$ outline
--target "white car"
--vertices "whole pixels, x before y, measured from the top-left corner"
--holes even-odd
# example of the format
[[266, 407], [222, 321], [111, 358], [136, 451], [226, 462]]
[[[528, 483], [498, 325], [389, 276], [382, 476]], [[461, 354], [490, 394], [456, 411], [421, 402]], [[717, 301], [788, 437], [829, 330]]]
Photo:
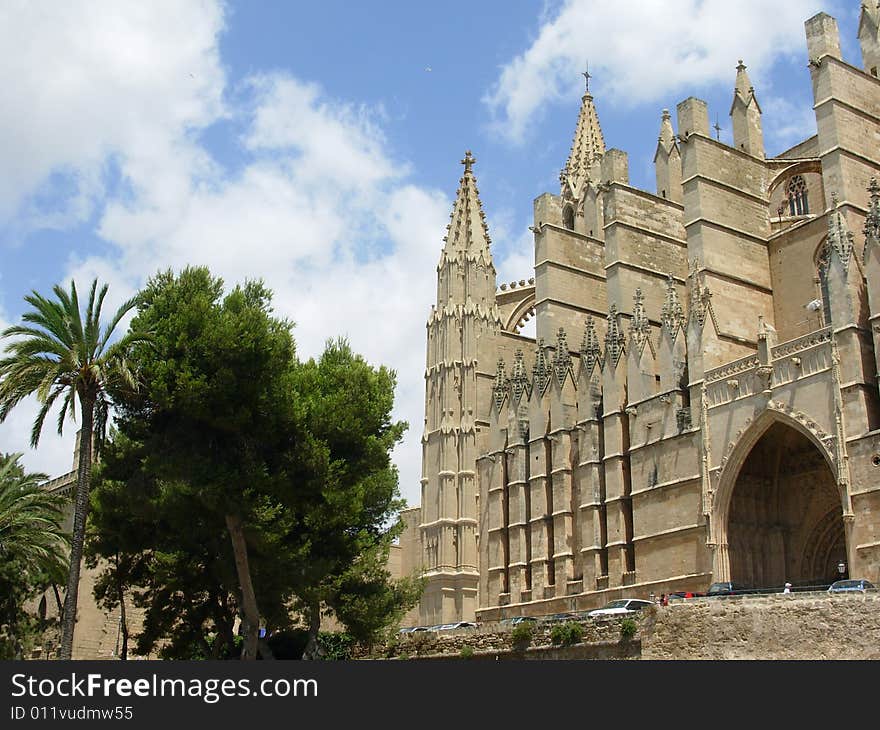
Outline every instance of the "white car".
[[589, 612], [588, 617], [595, 617], [626, 614], [638, 611], [648, 606], [655, 605], [652, 601], [637, 599], [618, 599], [611, 602], [601, 608]]

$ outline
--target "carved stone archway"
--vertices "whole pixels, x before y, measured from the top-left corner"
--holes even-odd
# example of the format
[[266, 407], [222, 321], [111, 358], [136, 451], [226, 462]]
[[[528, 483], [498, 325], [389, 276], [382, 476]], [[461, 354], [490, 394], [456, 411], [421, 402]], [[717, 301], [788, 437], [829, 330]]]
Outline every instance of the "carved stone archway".
[[726, 456], [714, 500], [712, 516], [716, 548], [713, 569], [715, 580], [732, 580], [759, 588], [774, 588], [789, 580], [797, 585], [822, 584], [834, 579], [833, 567], [846, 557], [846, 533], [844, 520], [845, 490], [839, 486], [831, 453], [822, 439], [802, 422], [778, 411], [767, 410], [745, 431], [732, 451]]

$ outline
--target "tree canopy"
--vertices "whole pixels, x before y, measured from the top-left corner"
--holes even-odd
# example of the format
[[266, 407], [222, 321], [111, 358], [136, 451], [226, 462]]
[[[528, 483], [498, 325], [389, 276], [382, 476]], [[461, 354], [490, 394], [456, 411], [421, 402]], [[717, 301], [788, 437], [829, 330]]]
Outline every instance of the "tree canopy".
[[417, 600], [416, 582], [392, 582], [385, 567], [401, 501], [390, 453], [407, 425], [391, 420], [395, 379], [392, 370], [372, 367], [342, 340], [330, 342], [320, 359], [299, 362], [289, 322], [272, 315], [270, 292], [259, 282], [248, 282], [223, 295], [223, 283], [204, 268], [188, 268], [177, 275], [167, 272], [155, 276], [144, 289], [132, 327], [152, 332], [151, 341], [134, 348], [131, 357], [145, 385], [121, 407], [115, 435], [106, 450], [94, 498], [95, 533], [91, 556], [109, 561], [102, 584], [105, 598], [133, 589], [147, 614], [137, 648], [143, 652], [165, 639], [165, 655], [228, 655], [234, 651], [233, 621], [242, 618], [245, 659], [268, 647], [258, 642], [259, 628], [289, 629], [299, 608], [316, 638], [322, 611], [332, 611], [363, 640], [368, 640]]

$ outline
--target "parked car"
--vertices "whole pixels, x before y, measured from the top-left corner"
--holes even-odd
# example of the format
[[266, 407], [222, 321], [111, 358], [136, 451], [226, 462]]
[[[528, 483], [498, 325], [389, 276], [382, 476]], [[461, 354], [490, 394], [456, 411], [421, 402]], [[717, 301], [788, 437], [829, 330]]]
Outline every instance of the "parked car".
[[655, 605], [653, 601], [638, 599], [619, 599], [610, 602], [600, 609], [596, 609], [589, 612], [588, 616], [592, 618], [603, 616], [627, 614], [641, 610], [645, 607]]
[[515, 626], [522, 623], [537, 623], [537, 618], [530, 616], [517, 616], [501, 620], [501, 624]]
[[847, 579], [834, 582], [828, 587], [828, 593], [860, 592], [871, 591], [877, 590], [870, 581], [863, 579]]
[[739, 595], [753, 593], [754, 591], [743, 584], [730, 581], [716, 582], [711, 584], [706, 594], [708, 596], [720, 596]]
[[575, 621], [579, 620], [579, 616], [577, 614], [570, 612], [563, 612], [544, 616], [540, 619], [544, 623], [555, 623], [569, 621]]

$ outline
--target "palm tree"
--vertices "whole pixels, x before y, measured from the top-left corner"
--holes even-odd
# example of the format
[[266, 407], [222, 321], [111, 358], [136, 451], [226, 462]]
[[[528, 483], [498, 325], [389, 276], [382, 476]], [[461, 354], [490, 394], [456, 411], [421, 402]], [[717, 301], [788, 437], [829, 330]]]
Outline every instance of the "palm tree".
[[95, 278], [83, 318], [74, 281], [68, 294], [59, 284], [53, 287], [55, 299], [48, 299], [34, 291], [24, 299], [33, 308], [22, 315], [23, 324], [9, 327], [0, 334], [1, 338], [11, 338], [0, 361], [0, 423], [4, 420], [15, 406], [29, 395], [36, 394], [40, 407], [31, 432], [31, 446], [37, 447], [45, 418], [54, 404], [60, 400], [61, 405], [56, 426], [61, 435], [66, 414], [74, 419], [78, 400], [81, 420], [75, 504], [69, 570], [62, 622], [61, 659], [71, 659], [81, 562], [88, 510], [93, 453], [99, 451], [105, 433], [111, 396], [136, 389], [136, 382], [125, 356], [134, 343], [148, 339], [147, 335], [129, 332], [111, 345], [110, 339], [120, 321], [137, 303], [136, 297], [125, 302], [102, 331], [100, 322], [102, 306], [109, 287], [105, 284], [99, 289]]
[[22, 619], [24, 601], [38, 591], [44, 589], [54, 576], [67, 575], [69, 542], [62, 528], [64, 499], [44, 489], [41, 484], [46, 478], [44, 474], [26, 473], [19, 463], [20, 454], [0, 454], [0, 628], [0, 658], [20, 658], [23, 650], [22, 640], [27, 631], [20, 633], [26, 624]]
[[67, 566], [68, 539], [62, 528], [63, 516], [63, 499], [41, 487], [47, 476], [39, 473], [26, 473], [19, 463], [20, 454], [0, 454], [0, 561], [15, 561], [27, 573], [43, 572], [49, 574], [56, 573], [58, 566]]

